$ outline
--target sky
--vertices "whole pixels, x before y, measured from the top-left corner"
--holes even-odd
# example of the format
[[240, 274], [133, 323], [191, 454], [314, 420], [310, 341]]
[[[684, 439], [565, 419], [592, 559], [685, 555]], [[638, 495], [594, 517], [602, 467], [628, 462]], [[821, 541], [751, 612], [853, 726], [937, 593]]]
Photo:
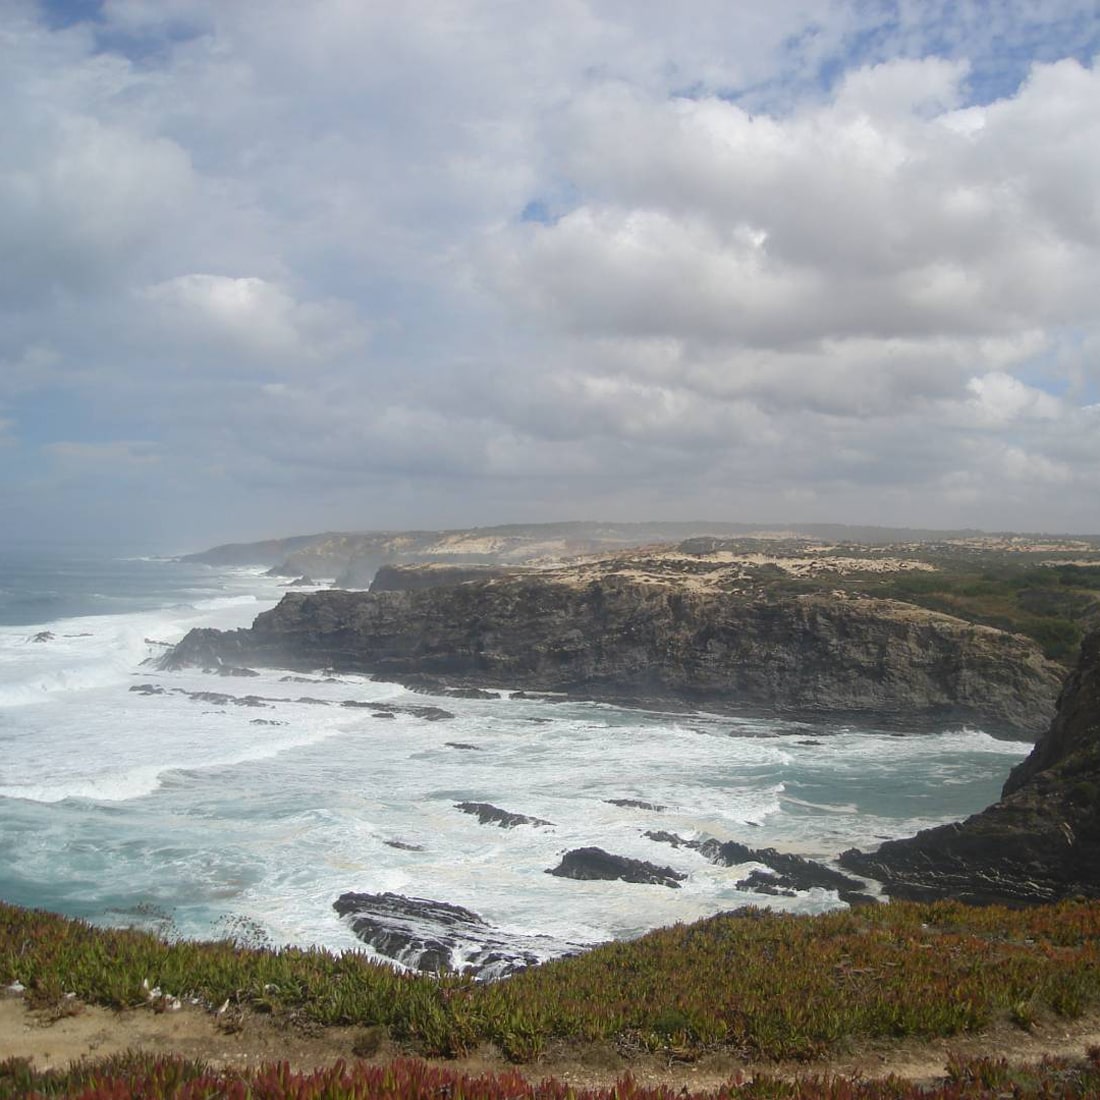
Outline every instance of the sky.
[[173, 550], [324, 529], [438, 528], [571, 519], [822, 522], [1092, 533], [1100, 531], [1100, 16], [1096, 0], [703, 0], [408, 0], [0, 0], [0, 544], [63, 542]]

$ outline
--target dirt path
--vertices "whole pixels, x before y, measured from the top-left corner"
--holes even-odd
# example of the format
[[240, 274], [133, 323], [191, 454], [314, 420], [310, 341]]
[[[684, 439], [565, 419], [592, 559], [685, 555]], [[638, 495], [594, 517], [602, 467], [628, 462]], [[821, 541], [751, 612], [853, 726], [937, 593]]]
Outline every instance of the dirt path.
[[[198, 1008], [187, 1006], [176, 1012], [156, 1013], [146, 1008], [119, 1013], [96, 1007], [84, 1007], [76, 1014], [51, 1021], [26, 1010], [20, 999], [0, 999], [0, 1061], [10, 1057], [30, 1058], [39, 1068], [62, 1067], [82, 1058], [99, 1058], [130, 1050], [179, 1055], [222, 1067], [242, 1068], [284, 1059], [304, 1071], [357, 1057], [353, 1048], [364, 1038], [362, 1028], [326, 1028], [310, 1035], [257, 1015], [245, 1016], [229, 1024]], [[921, 1082], [942, 1077], [950, 1055], [988, 1055], [1018, 1061], [1037, 1061], [1046, 1055], [1080, 1057], [1090, 1045], [1100, 1044], [1100, 1017], [1072, 1022], [1052, 1021], [1030, 1033], [1006, 1026], [983, 1034], [924, 1043], [912, 1042], [871, 1044], [823, 1063], [748, 1065], [725, 1055], [705, 1057], [690, 1065], [652, 1056], [628, 1059], [605, 1047], [557, 1049], [536, 1064], [518, 1067], [524, 1075], [537, 1081], [552, 1076], [579, 1086], [609, 1085], [628, 1072], [641, 1082], [697, 1091], [715, 1089], [739, 1072], [747, 1078], [759, 1071], [775, 1075], [832, 1074], [884, 1077], [891, 1074]], [[513, 1069], [490, 1047], [471, 1057], [447, 1063], [451, 1069], [477, 1074]], [[371, 1060], [387, 1060], [402, 1052], [383, 1042]]]

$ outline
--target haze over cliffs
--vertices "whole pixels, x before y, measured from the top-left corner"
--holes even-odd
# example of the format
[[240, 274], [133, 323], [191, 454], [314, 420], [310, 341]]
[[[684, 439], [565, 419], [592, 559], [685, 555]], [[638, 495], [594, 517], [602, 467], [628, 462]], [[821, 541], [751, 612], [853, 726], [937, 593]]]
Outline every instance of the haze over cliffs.
[[[836, 587], [846, 575], [927, 570], [927, 564], [879, 555], [787, 558], [787, 573], [773, 562], [709, 545], [623, 555], [556, 568], [451, 583], [445, 571], [431, 579], [375, 592], [322, 591], [290, 594], [246, 631], [192, 631], [168, 658], [171, 663], [206, 666], [259, 664], [359, 671], [397, 680], [429, 676], [458, 684], [570, 693], [597, 698], [718, 708], [762, 708], [785, 713], [920, 726], [931, 723], [966, 722], [1020, 736], [1034, 736], [1048, 723], [1063, 672], [1030, 639], [896, 600]], [[804, 591], [798, 569], [813, 583]]]
[[184, 560], [219, 565], [265, 565], [278, 575], [334, 578], [340, 586], [367, 587], [380, 567], [390, 564], [419, 564], [441, 561], [456, 565], [560, 564], [583, 555], [610, 554], [627, 548], [703, 537], [721, 539], [766, 538], [809, 539], [875, 545], [977, 536], [975, 531], [938, 532], [822, 524], [793, 524], [780, 527], [712, 521], [615, 523], [577, 522], [518, 524], [440, 531], [421, 530], [399, 531], [331, 532], [246, 543], [227, 544], [185, 556]]

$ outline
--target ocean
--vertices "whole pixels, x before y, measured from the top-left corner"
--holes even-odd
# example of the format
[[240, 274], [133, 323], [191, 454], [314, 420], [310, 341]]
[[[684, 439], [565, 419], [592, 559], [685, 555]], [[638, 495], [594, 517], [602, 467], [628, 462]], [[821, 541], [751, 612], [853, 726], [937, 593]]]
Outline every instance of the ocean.
[[[814, 889], [783, 897], [750, 893], [736, 886], [755, 865], [727, 868], [644, 835], [651, 830], [777, 848], [828, 862], [849, 846], [866, 847], [971, 813], [994, 801], [1009, 770], [1031, 747], [958, 726], [922, 733], [691, 712], [667, 713], [566, 700], [435, 698], [360, 676], [260, 671], [245, 679], [192, 670], [160, 672], [154, 662], [192, 626], [244, 627], [285, 592], [280, 582], [256, 570], [216, 568], [166, 559], [86, 559], [0, 556], [0, 899], [109, 925], [148, 927], [169, 937], [230, 938], [255, 944], [363, 948], [332, 905], [343, 892], [389, 892], [465, 906], [517, 941], [536, 934], [547, 958], [570, 946], [638, 935], [648, 929], [750, 904], [809, 914], [843, 906], [833, 891]], [[673, 868], [686, 876], [680, 889], [617, 882], [582, 882], [546, 875], [568, 849], [588, 846]], [[553, 824], [502, 829], [455, 808], [462, 801], [483, 802]]]

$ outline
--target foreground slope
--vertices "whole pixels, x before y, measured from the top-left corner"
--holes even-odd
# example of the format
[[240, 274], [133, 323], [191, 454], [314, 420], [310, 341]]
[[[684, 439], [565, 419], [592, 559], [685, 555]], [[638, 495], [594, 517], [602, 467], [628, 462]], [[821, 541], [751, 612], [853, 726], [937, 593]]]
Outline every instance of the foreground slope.
[[1012, 771], [999, 802], [963, 822], [925, 831], [910, 839], [887, 842], [871, 855], [853, 850], [840, 857], [845, 867], [880, 880], [893, 897], [916, 899], [948, 897], [977, 902], [1039, 902], [1074, 896], [1100, 897], [1100, 630], [1085, 637], [1077, 666], [1064, 685], [1053, 722], [1029, 757]]

